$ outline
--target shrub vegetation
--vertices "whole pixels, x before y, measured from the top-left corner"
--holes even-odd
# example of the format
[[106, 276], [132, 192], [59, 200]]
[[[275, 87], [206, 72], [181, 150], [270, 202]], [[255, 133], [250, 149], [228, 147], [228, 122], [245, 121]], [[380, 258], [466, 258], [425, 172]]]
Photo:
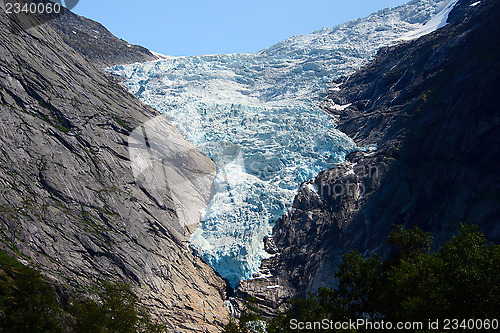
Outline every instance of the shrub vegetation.
[[[316, 322], [327, 319], [335, 322], [362, 319], [375, 321], [406, 322], [422, 322], [427, 324], [429, 320], [462, 319], [500, 319], [500, 245], [488, 244], [485, 238], [474, 225], [462, 225], [458, 234], [445, 244], [435, 251], [431, 253], [432, 237], [417, 227], [406, 230], [400, 226], [396, 226], [387, 239], [387, 244], [393, 249], [391, 254], [387, 259], [374, 254], [366, 257], [357, 252], [345, 254], [337, 275], [338, 285], [335, 289], [324, 288], [304, 299], [295, 299], [291, 301], [289, 310], [268, 321], [267, 332], [298, 332], [290, 328], [290, 320], [295, 319], [301, 322]], [[248, 332], [248, 318], [244, 316], [238, 324], [233, 322], [225, 328], [225, 332]], [[254, 314], [250, 319], [255, 321], [255, 309]], [[311, 329], [307, 332], [320, 332]], [[463, 328], [464, 333], [471, 330]]]
[[96, 296], [97, 302], [92, 299], [78, 296], [66, 305], [62, 304], [53, 285], [49, 283], [35, 270], [26, 266], [0, 251], [0, 332], [31, 333], [56, 333], [60, 332], [99, 333], [164, 332], [161, 325], [151, 319], [146, 308], [140, 306], [137, 297], [132, 291], [128, 284], [106, 282], [101, 285]]

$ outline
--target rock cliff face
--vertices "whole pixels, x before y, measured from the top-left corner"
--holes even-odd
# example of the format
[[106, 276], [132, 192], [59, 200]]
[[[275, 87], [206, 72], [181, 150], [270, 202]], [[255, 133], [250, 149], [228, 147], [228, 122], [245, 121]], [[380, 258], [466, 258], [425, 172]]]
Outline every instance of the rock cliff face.
[[[58, 23], [51, 23], [24, 31], [15, 25], [11, 31], [3, 6], [0, 15], [0, 246], [26, 263], [37, 268], [63, 289], [84, 292], [101, 279], [130, 281], [144, 303], [151, 306], [170, 332], [217, 332], [228, 316], [224, 303], [226, 283], [186, 247], [185, 240], [192, 228], [193, 216], [180, 213], [179, 208], [197, 212], [208, 201], [215, 172], [215, 164], [185, 141], [173, 126], [155, 110], [146, 106], [116, 83], [112, 77], [97, 67], [123, 60], [93, 47], [85, 38], [69, 38]], [[69, 14], [69, 19], [80, 21], [79, 31], [94, 30], [94, 24]], [[151, 182], [162, 173], [169, 173], [162, 181]], [[168, 164], [173, 155], [180, 165]], [[183, 184], [184, 192], [179, 193], [176, 184]], [[116, 46], [110, 36], [109, 50]], [[72, 49], [76, 45], [85, 45], [84, 49]]]
[[63, 14], [47, 24], [54, 29], [64, 41], [68, 45], [96, 65], [103, 67], [109, 67], [114, 65], [148, 61], [158, 59], [158, 57], [145, 48], [137, 45], [132, 45], [125, 41], [116, 37], [112, 34], [103, 26], [99, 23], [73, 13], [65, 9]]
[[[461, 222], [478, 224], [489, 240], [500, 243], [500, 172], [497, 164], [500, 144], [500, 67], [498, 63], [500, 48], [499, 5], [497, 1], [485, 0], [472, 6], [473, 1], [461, 0], [450, 14], [447, 26], [429, 35], [380, 50], [376, 58], [368, 66], [343, 80], [339, 91], [332, 91], [322, 107], [338, 118], [339, 128], [362, 146], [376, 145], [376, 149], [361, 151], [351, 154], [345, 163], [334, 169], [323, 171], [317, 178], [302, 185], [291, 212], [279, 220], [273, 230], [273, 237], [278, 253], [268, 272], [273, 276], [245, 282], [239, 288], [240, 295], [252, 294], [266, 306], [277, 307], [288, 297], [314, 291], [319, 287], [335, 285], [334, 273], [344, 253], [356, 249], [363, 253], [374, 251], [385, 255], [384, 242], [394, 223], [408, 227], [417, 226], [432, 233], [438, 246], [449, 239]], [[350, 103], [349, 107], [339, 112], [335, 106]], [[270, 268], [268, 260], [263, 268]]]

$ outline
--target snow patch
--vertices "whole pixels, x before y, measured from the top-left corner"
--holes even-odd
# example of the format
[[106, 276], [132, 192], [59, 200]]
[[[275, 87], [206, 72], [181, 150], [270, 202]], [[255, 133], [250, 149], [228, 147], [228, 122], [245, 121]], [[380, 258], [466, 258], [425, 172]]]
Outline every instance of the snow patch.
[[318, 193], [318, 190], [316, 186], [314, 185], [316, 184], [310, 183], [309, 183], [304, 187], [308, 190], [315, 193]]
[[433, 32], [440, 28], [445, 26], [447, 23], [448, 16], [451, 11], [454, 7], [457, 4], [458, 0], [448, 0], [444, 7], [438, 14], [433, 17], [426, 23], [418, 29], [414, 31], [410, 31], [399, 38], [398, 40], [407, 41], [416, 39]]
[[282, 287], [279, 285], [274, 285], [272, 286], [268, 286], [265, 288], [270, 289], [274, 289]]
[[152, 54], [160, 59], [171, 59], [176, 57], [170, 56], [169, 56], [156, 52], [150, 50], [150, 51]]
[[264, 274], [260, 272], [256, 274], [254, 278], [257, 279], [267, 279], [273, 276], [271, 275], [273, 274]]
[[344, 105], [340, 105], [333, 103], [333, 105], [331, 105], [331, 108], [335, 109], [333, 110], [342, 111], [346, 109], [346, 108], [352, 105], [352, 103], [349, 103]]
[[346, 175], [355, 175], [355, 173], [353, 169], [351, 169], [344, 174]]

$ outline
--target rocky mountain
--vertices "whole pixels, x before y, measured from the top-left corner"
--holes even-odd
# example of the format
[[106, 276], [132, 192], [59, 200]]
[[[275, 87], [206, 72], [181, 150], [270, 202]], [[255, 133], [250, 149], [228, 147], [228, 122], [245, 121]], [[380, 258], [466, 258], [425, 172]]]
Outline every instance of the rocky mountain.
[[[497, 166], [500, 143], [500, 90], [499, 69], [500, 7], [498, 1], [488, 0], [478, 1], [460, 0], [449, 15], [447, 26], [415, 40], [380, 49], [374, 60], [355, 74], [340, 79], [323, 104], [323, 108], [338, 120], [339, 129], [355, 140], [358, 146], [371, 146], [375, 148], [351, 153], [343, 164], [320, 173], [314, 180], [303, 183], [294, 201], [292, 211], [277, 221], [271, 238], [266, 240], [268, 252], [275, 257], [263, 261], [261, 268], [269, 276], [242, 282], [238, 290], [239, 296], [252, 295], [269, 311], [280, 306], [287, 297], [314, 291], [319, 287], [336, 285], [334, 275], [344, 253], [354, 250], [369, 254], [373, 251], [383, 255], [388, 252], [383, 243], [393, 225], [416, 226], [431, 232], [438, 246], [451, 237], [461, 222], [477, 224], [490, 241], [500, 243], [500, 173]], [[349, 105], [340, 110], [338, 105]]]
[[[96, 281], [116, 279], [131, 282], [144, 304], [151, 306], [170, 332], [217, 332], [228, 316], [225, 305], [226, 283], [186, 245], [199, 220], [198, 212], [211, 202], [204, 212], [210, 221], [197, 236], [200, 252], [235, 274], [235, 281], [253, 274], [263, 256], [259, 277], [239, 283], [236, 296], [254, 296], [269, 313], [282, 306], [287, 298], [335, 284], [334, 273], [343, 253], [356, 249], [364, 253], [388, 251], [381, 245], [394, 223], [419, 226], [433, 233], [438, 245], [455, 232], [459, 222], [477, 223], [490, 240], [500, 242], [498, 223], [500, 184], [497, 166], [499, 120], [498, 109], [498, 5], [495, 0], [419, 1], [305, 36], [296, 36], [254, 55], [231, 55], [184, 57], [127, 66], [122, 64], [155, 59], [155, 54], [117, 39], [99, 24], [68, 12], [52, 22], [25, 31], [23, 22], [11, 23], [1, 7], [0, 14], [0, 248], [42, 272], [64, 294], [90, 291]], [[272, 236], [261, 245], [260, 238], [285, 208], [283, 198], [293, 198], [293, 185], [326, 166], [330, 168], [302, 184], [289, 213], [277, 220]], [[338, 121], [337, 127], [324, 113], [310, 105], [332, 78], [336, 80], [322, 108]], [[113, 66], [136, 96], [129, 93], [99, 67]], [[192, 143], [186, 142], [169, 119], [137, 100], [137, 96], [170, 115]], [[372, 56], [379, 47], [392, 44], [402, 35], [400, 44], [382, 48], [373, 61], [357, 73], [344, 77]], [[442, 26], [439, 20], [422, 24], [435, 15], [448, 18], [449, 25], [416, 40], [405, 41]], [[215, 163], [196, 150], [199, 142], [222, 170], [216, 179]], [[213, 179], [219, 194], [214, 201]], [[348, 153], [347, 162], [336, 165]]]
[[[227, 284], [186, 246], [186, 239], [200, 218], [185, 214], [187, 210], [197, 212], [208, 203], [216, 165], [185, 141], [169, 120], [141, 102], [116, 83], [115, 78], [98, 68], [115, 62], [142, 60], [149, 56], [141, 51], [118, 57], [123, 43], [112, 36], [95, 23], [68, 13], [59, 21], [24, 30], [22, 22], [10, 22], [1, 2], [0, 19], [0, 248], [40, 271], [56, 285], [61, 294], [90, 293], [98, 281], [117, 280], [130, 282], [143, 303], [151, 307], [170, 332], [217, 332], [228, 316], [224, 301]], [[91, 44], [94, 28], [96, 34], [108, 36]]]
[[93, 63], [101, 67], [107, 67], [119, 64], [127, 64], [137, 62], [141, 62], [159, 59], [159, 57], [144, 47], [130, 44], [124, 40], [117, 38], [103, 26], [99, 23], [81, 16], [77, 15], [64, 8], [64, 13], [48, 23], [70, 47], [88, 59]]
[[231, 54], [176, 57], [149, 62], [114, 66], [108, 70], [124, 79], [123, 84], [145, 103], [156, 108], [173, 119], [176, 126], [187, 139], [216, 162], [219, 172], [215, 182], [215, 195], [203, 213], [202, 222], [191, 238], [191, 244], [200, 256], [234, 287], [241, 281], [258, 274], [261, 260], [270, 256], [264, 250], [263, 239], [271, 234], [272, 227], [278, 218], [291, 208], [294, 196], [301, 183], [344, 160], [346, 155], [357, 148], [353, 141], [337, 129], [333, 118], [318, 107], [325, 97], [332, 80], [360, 68], [383, 46], [391, 45], [404, 34], [415, 33], [432, 18], [447, 15], [447, 8], [453, 5], [455, 0], [416, 0], [400, 6], [379, 11], [366, 17], [301, 36], [295, 36], [255, 54]]

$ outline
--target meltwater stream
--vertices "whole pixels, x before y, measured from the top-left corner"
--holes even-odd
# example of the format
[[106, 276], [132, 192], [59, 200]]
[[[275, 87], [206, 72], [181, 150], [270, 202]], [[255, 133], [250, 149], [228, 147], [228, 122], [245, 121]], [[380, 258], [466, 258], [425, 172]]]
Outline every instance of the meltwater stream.
[[256, 54], [240, 54], [182, 57], [166, 57], [162, 60], [115, 67], [108, 70], [125, 78], [124, 85], [144, 102], [156, 108], [169, 117], [185, 137], [216, 162], [219, 171], [215, 181], [216, 192], [208, 206], [201, 214], [201, 222], [191, 239], [191, 244], [203, 259], [234, 286], [241, 280], [249, 278], [258, 271], [261, 260], [268, 256], [263, 249], [263, 237], [270, 235], [273, 223], [291, 207], [293, 198], [301, 182], [316, 176], [320, 171], [344, 160], [346, 155], [357, 148], [352, 140], [336, 129], [333, 119], [319, 108], [319, 103], [326, 93], [331, 81], [360, 67], [381, 47], [392, 43], [402, 35], [418, 29], [434, 15], [442, 10], [451, 0], [420, 0], [392, 9], [383, 10], [368, 17], [303, 36], [295, 36]]

